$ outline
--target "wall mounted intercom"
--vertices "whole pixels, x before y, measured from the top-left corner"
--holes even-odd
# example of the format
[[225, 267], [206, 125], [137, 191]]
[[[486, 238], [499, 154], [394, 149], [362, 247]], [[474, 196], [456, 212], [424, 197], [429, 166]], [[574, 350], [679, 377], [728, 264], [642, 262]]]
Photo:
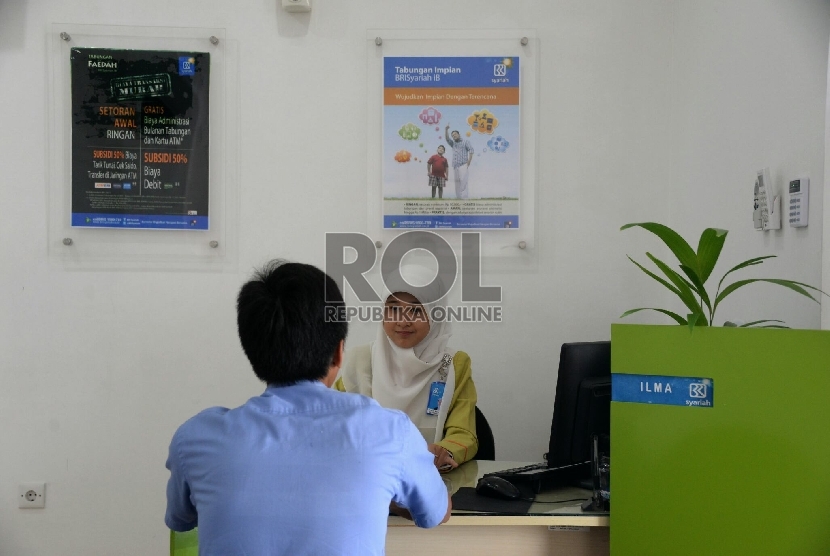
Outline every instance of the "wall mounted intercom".
[[809, 200], [809, 178], [804, 177], [793, 180], [789, 182], [789, 223], [791, 227], [806, 227], [808, 224]]

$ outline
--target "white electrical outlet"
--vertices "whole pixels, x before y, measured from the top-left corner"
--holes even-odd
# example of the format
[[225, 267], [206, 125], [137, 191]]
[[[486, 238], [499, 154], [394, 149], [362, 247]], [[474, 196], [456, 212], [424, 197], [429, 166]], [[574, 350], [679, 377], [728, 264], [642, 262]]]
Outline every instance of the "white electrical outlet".
[[42, 483], [21, 483], [19, 486], [19, 508], [45, 508], [45, 483], [41, 482]]

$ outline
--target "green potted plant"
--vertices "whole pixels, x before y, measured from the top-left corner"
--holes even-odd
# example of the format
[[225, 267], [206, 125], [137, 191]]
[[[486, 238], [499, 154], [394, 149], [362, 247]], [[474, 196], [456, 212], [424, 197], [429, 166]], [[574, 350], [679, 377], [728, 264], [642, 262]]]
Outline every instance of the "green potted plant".
[[[675, 231], [664, 225], [651, 222], [626, 224], [620, 231], [635, 227], [640, 227], [654, 234], [662, 240], [678, 260], [680, 272], [675, 271], [667, 264], [648, 252], [647, 256], [656, 266], [666, 279], [649, 270], [629, 256], [629, 260], [649, 276], [677, 295], [688, 311], [686, 317], [666, 309], [650, 307], [631, 309], [622, 314], [621, 318], [643, 310], [657, 311], [670, 317], [681, 325], [687, 325], [691, 330], [696, 326], [708, 326], [713, 324], [717, 308], [726, 297], [741, 287], [758, 282], [763, 282], [780, 285], [818, 302], [807, 290], [827, 295], [819, 289], [804, 283], [784, 279], [760, 278], [737, 280], [724, 286], [724, 280], [732, 273], [747, 267], [758, 265], [775, 256], [771, 255], [757, 257], [746, 260], [727, 271], [720, 280], [713, 296], [706, 291], [706, 284], [718, 260], [726, 239], [727, 230], [708, 228], [701, 234], [696, 251]], [[766, 319], [744, 323], [742, 327], [787, 328], [781, 320]]]

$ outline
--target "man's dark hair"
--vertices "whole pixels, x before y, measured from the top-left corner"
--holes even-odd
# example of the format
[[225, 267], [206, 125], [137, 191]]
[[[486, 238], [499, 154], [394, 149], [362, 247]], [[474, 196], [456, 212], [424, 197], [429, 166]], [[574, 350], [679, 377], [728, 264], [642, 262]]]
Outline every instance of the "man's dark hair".
[[315, 381], [325, 377], [340, 343], [347, 337], [348, 325], [345, 319], [326, 318], [344, 311], [343, 297], [336, 283], [321, 270], [311, 265], [274, 260], [255, 273], [251, 280], [242, 286], [237, 301], [237, 322], [240, 341], [257, 377], [268, 384], [289, 385], [301, 381]]

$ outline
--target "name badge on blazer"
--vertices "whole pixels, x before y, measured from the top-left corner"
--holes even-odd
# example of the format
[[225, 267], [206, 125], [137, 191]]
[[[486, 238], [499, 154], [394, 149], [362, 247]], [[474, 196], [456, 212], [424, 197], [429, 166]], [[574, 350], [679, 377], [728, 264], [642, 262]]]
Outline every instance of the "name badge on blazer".
[[438, 415], [442, 399], [445, 392], [446, 382], [435, 382], [430, 385], [430, 394], [426, 410], [426, 414], [431, 415]]

